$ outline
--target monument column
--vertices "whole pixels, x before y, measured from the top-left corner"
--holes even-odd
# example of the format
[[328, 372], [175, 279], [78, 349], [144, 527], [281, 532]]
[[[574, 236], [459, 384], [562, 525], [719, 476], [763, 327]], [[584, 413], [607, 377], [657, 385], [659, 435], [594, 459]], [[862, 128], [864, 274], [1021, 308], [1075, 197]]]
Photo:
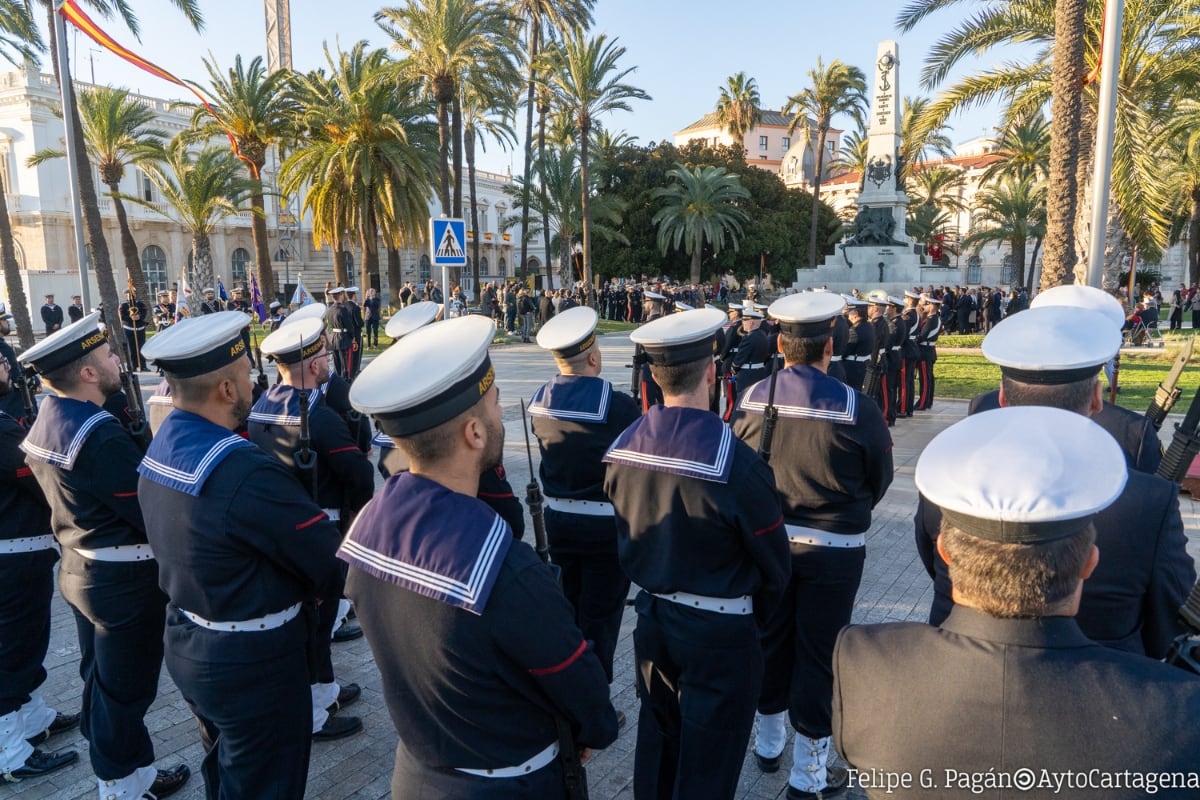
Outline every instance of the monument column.
[[906, 244], [910, 242], [906, 229], [906, 208], [910, 200], [903, 190], [899, 179], [901, 171], [908, 166], [901, 163], [900, 113], [902, 108], [899, 91], [899, 68], [898, 45], [893, 39], [879, 43], [873, 74], [873, 93], [869, 121], [868, 154], [861, 193], [856, 202], [861, 207], [890, 209], [895, 225], [890, 235], [896, 244]]

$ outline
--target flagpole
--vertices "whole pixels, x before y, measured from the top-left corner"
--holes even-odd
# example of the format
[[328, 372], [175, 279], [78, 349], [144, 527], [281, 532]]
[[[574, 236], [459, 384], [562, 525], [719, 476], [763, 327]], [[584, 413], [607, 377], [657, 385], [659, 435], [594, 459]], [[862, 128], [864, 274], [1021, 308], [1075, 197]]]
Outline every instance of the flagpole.
[[61, 12], [62, 2], [57, 2], [55, 9], [56, 52], [59, 65], [60, 91], [63, 121], [65, 128], [65, 144], [67, 152], [67, 169], [72, 201], [72, 211], [79, 271], [81, 298], [85, 309], [91, 309], [89, 285], [87, 273], [81, 203], [78, 182], [79, 166], [76, 161], [74, 121], [74, 108], [70, 101], [71, 93], [71, 81], [67, 51], [65, 22]]
[[[1092, 220], [1086, 278], [1086, 285], [1098, 288], [1102, 287], [1111, 176], [1123, 22], [1124, 0], [1107, 0], [1105, 18], [1098, 105], [1096, 144], [1094, 163]], [[1130, 300], [1132, 306], [1134, 299], [1131, 295]]]

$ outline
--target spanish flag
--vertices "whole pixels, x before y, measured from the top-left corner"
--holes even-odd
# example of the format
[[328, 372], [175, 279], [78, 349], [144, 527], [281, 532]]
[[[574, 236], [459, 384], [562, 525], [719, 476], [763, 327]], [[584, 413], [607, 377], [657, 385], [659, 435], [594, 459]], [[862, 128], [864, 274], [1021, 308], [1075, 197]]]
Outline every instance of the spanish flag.
[[129, 63], [157, 77], [185, 88], [194, 94], [209, 113], [226, 132], [235, 155], [247, 165], [254, 178], [258, 180], [259, 174], [256, 165], [241, 153], [235, 137], [226, 124], [211, 106], [207, 99], [193, 86], [121, 45], [95, 23], [78, 5], [75, 0], [62, 0], [57, 12], [67, 21], [103, 47]]

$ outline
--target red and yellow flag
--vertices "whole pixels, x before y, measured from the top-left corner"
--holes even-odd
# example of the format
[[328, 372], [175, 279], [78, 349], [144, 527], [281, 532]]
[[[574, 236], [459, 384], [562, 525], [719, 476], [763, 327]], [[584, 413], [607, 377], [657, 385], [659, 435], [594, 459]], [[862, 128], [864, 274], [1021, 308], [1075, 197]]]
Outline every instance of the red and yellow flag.
[[63, 0], [58, 11], [65, 19], [97, 43], [129, 63], [157, 77], [185, 88], [192, 92], [205, 108], [225, 131], [235, 155], [247, 165], [256, 180], [259, 176], [258, 169], [252, 161], [241, 153], [234, 134], [211, 106], [207, 99], [193, 86], [121, 45], [95, 23], [77, 4], [75, 0]]

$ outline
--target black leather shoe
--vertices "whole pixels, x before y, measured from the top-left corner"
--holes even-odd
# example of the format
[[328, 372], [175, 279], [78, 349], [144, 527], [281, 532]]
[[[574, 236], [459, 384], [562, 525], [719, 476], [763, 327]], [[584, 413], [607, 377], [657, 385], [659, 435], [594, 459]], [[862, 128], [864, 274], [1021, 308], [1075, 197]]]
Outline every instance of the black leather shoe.
[[334, 703], [327, 708], [327, 713], [332, 714], [346, 707], [358, 700], [361, 694], [361, 687], [355, 683], [350, 683], [341, 686], [337, 698]]
[[177, 792], [189, 780], [191, 773], [190, 768], [185, 764], [180, 764], [168, 770], [157, 769], [157, 775], [149, 791], [159, 800]]
[[65, 750], [52, 753], [35, 749], [22, 766], [11, 771], [6, 781], [18, 780], [43, 776], [68, 766], [78, 760], [78, 752], [74, 750]]
[[770, 758], [762, 755], [755, 751], [754, 755], [757, 765], [762, 772], [768, 774], [777, 772], [779, 770], [781, 761], [781, 755]]
[[330, 716], [322, 728], [312, 736], [314, 741], [330, 741], [344, 738], [362, 731], [363, 726], [360, 718], [352, 716], [342, 717]]
[[51, 737], [78, 727], [80, 720], [80, 713], [66, 714], [58, 712], [55, 718], [49, 725], [47, 729], [27, 740], [32, 746], [37, 747]]
[[827, 782], [824, 788], [816, 792], [808, 792], [797, 789], [789, 785], [786, 794], [787, 800], [832, 800], [843, 796], [847, 787], [848, 777], [848, 769], [838, 766], [827, 767]]
[[335, 643], [342, 643], [354, 640], [362, 637], [363, 633], [358, 623], [348, 620], [333, 633], [332, 640]]

